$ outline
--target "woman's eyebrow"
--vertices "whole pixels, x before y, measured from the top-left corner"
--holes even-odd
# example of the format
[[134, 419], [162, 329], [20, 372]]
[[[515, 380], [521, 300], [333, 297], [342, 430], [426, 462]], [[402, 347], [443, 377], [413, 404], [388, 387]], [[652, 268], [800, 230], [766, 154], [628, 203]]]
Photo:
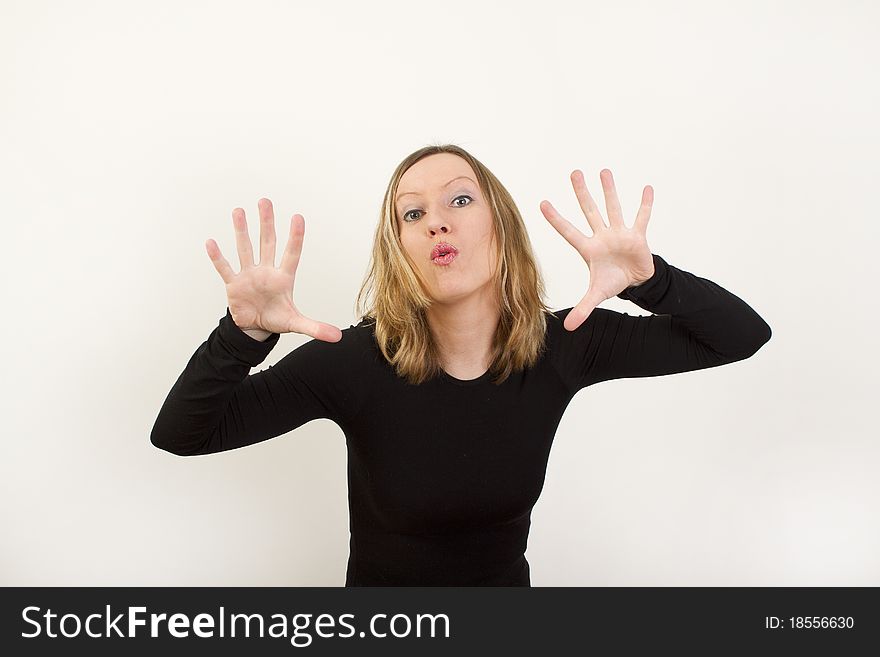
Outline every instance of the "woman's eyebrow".
[[[476, 184], [472, 179], [467, 176], [459, 176], [452, 179], [445, 184], [444, 184], [442, 188], [449, 186], [454, 181], [459, 179], [464, 178], [472, 182], [472, 183]], [[403, 196], [414, 194], [418, 195], [420, 192], [405, 192], [398, 195], [397, 198], [398, 202]]]

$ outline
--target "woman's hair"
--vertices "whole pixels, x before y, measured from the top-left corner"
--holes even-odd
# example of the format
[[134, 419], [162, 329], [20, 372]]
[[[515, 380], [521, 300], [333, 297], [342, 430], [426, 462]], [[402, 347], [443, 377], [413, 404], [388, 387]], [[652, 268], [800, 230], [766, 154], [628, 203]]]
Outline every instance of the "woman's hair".
[[[500, 318], [493, 342], [493, 352], [489, 369], [496, 384], [503, 382], [511, 373], [534, 365], [545, 349], [546, 314], [551, 312], [544, 302], [545, 288], [539, 268], [535, 260], [524, 222], [510, 194], [490, 170], [461, 147], [451, 144], [437, 144], [423, 147], [404, 158], [394, 171], [385, 194], [374, 240], [369, 269], [358, 295], [356, 305], [357, 316], [374, 321], [376, 341], [382, 353], [398, 374], [412, 384], [419, 384], [442, 373], [442, 367], [437, 346], [429, 327], [425, 310], [433, 304], [423, 280], [401, 245], [397, 214], [394, 201], [401, 177], [413, 164], [425, 157], [440, 153], [452, 153], [466, 160], [475, 172], [482, 192], [492, 210], [498, 266], [494, 273], [494, 283], [500, 303]], [[364, 302], [371, 291], [371, 303]]]

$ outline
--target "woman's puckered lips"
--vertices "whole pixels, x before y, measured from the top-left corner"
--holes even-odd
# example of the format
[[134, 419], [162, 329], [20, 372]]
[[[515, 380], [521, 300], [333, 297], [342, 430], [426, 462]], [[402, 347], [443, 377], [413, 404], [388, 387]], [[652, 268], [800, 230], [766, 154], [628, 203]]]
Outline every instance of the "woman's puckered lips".
[[458, 249], [454, 246], [447, 242], [440, 242], [434, 246], [431, 252], [430, 259], [432, 260], [437, 257], [449, 252], [458, 253]]

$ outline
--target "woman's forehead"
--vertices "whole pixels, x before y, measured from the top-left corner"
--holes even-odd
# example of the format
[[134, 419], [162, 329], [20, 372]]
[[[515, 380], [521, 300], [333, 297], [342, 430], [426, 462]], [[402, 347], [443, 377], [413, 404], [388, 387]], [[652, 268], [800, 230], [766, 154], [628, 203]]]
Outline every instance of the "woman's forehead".
[[[398, 185], [401, 195], [411, 192], [416, 193], [429, 191], [440, 188], [458, 177], [465, 177], [475, 183], [475, 173], [467, 161], [455, 155], [441, 153], [424, 158], [414, 164], [402, 174]], [[448, 156], [441, 159], [441, 156]]]

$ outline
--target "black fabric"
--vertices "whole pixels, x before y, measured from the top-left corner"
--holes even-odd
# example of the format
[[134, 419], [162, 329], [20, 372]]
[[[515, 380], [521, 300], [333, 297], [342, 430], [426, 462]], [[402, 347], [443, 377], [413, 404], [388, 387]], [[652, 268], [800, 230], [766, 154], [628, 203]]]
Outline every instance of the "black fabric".
[[266, 357], [281, 337], [273, 333], [264, 343], [249, 337], [234, 324], [229, 309], [205, 342], [198, 347], [170, 391], [150, 433], [153, 445], [178, 455], [201, 455], [244, 447], [287, 433], [314, 419], [329, 418], [342, 429], [347, 445], [351, 540], [346, 586], [469, 585], [530, 586], [529, 565], [525, 558], [531, 511], [541, 492], [552, 441], [563, 413], [574, 395], [583, 388], [612, 378], [657, 376], [714, 367], [749, 357], [771, 338], [771, 328], [748, 304], [713, 282], [674, 267], [654, 253], [655, 272], [651, 279], [618, 295], [655, 314], [634, 316], [599, 307], [573, 332], [562, 327], [570, 307], [547, 316], [546, 352], [534, 368], [514, 374], [497, 387], [488, 373], [467, 382], [445, 374], [417, 386], [405, 383], [380, 354], [368, 319], [342, 330], [342, 341], [331, 343], [312, 339], [286, 354], [275, 365], [249, 375]]

